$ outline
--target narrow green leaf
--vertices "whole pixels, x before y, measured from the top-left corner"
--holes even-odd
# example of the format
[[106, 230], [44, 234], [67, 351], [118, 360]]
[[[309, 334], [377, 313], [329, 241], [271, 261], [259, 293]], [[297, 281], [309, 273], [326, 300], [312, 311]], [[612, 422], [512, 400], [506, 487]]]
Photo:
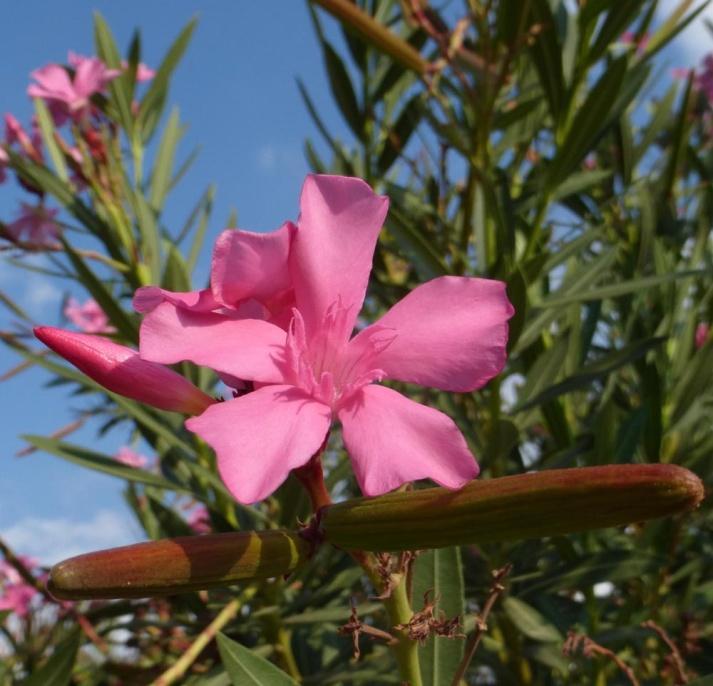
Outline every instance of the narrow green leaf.
[[562, 295], [555, 295], [539, 304], [538, 307], [547, 308], [554, 308], [576, 302], [591, 301], [612, 298], [636, 292], [643, 292], [647, 289], [681, 279], [692, 277], [703, 277], [711, 274], [711, 270], [701, 269], [699, 270], [688, 270], [663, 274], [626, 281], [581, 292], [573, 292]]
[[33, 671], [29, 678], [22, 682], [22, 686], [67, 686], [71, 683], [74, 664], [79, 650], [81, 633], [78, 629], [74, 629], [69, 636], [59, 643], [52, 654], [43, 666]]
[[593, 44], [586, 53], [587, 64], [592, 64], [603, 56], [611, 44], [617, 41], [626, 28], [635, 20], [641, 11], [641, 4], [629, 2], [611, 3], [605, 18], [601, 23], [597, 36]]
[[554, 191], [558, 185], [574, 171], [599, 138], [609, 126], [613, 112], [613, 104], [619, 95], [627, 70], [627, 59], [623, 57], [611, 62], [579, 108], [560, 146], [548, 171], [547, 186]]
[[392, 127], [385, 132], [386, 138], [382, 149], [377, 160], [377, 168], [381, 174], [385, 174], [406, 146], [412, 134], [420, 121], [420, 112], [422, 105], [422, 93], [417, 93], [409, 99], [402, 109]]
[[602, 170], [580, 171], [569, 175], [565, 181], [557, 186], [552, 196], [553, 201], [564, 199], [571, 195], [583, 192], [601, 183], [611, 177], [612, 170], [600, 169]]
[[110, 28], [100, 13], [95, 10], [94, 15], [94, 35], [97, 53], [102, 60], [109, 68], [121, 71], [120, 75], [108, 82], [108, 90], [111, 103], [115, 106], [120, 123], [131, 141], [133, 138], [134, 120], [131, 107], [133, 96], [130, 78], [123, 70], [121, 56]]
[[609, 354], [584, 367], [577, 373], [561, 381], [538, 393], [535, 397], [530, 399], [524, 398], [522, 402], [512, 410], [513, 415], [549, 401], [564, 394], [589, 387], [593, 381], [601, 378], [642, 357], [649, 351], [661, 345], [666, 339], [659, 337], [633, 343]]
[[156, 212], [160, 212], [163, 207], [171, 182], [177, 146], [184, 133], [184, 129], [180, 124], [178, 109], [174, 108], [165, 127], [159, 146], [151, 178], [149, 203]]
[[141, 255], [144, 264], [148, 267], [150, 278], [150, 283], [156, 283], [160, 280], [161, 272], [160, 232], [155, 211], [150, 205], [140, 190], [127, 189], [128, 196], [136, 214], [136, 223], [141, 239]]
[[150, 139], [161, 116], [166, 98], [169, 82], [171, 76], [187, 47], [198, 20], [194, 18], [184, 27], [169, 49], [166, 55], [158, 68], [149, 88], [140, 104], [137, 119], [137, 123], [144, 143]]
[[301, 80], [297, 78], [297, 86], [308, 112], [311, 116], [312, 120], [320, 133], [332, 150], [334, 154], [343, 164], [348, 166], [350, 164], [340, 144], [331, 136], [306, 88]]
[[51, 157], [57, 175], [64, 183], [68, 182], [68, 176], [66, 164], [64, 156], [55, 139], [55, 127], [46, 104], [41, 98], [33, 98], [34, 102], [35, 110], [43, 142]]
[[198, 261], [209, 222], [212, 212], [215, 193], [215, 186], [211, 184], [206, 191], [203, 197], [199, 211], [199, 219], [197, 228], [192, 241], [187, 260], [187, 269], [190, 274], [195, 268]]
[[562, 62], [562, 49], [557, 32], [557, 25], [548, 0], [535, 0], [530, 5], [532, 18], [532, 22], [540, 25], [542, 29], [530, 47], [532, 58], [536, 68], [541, 86], [545, 94], [553, 120], [558, 123], [563, 108], [566, 95]]
[[[448, 619], [458, 616], [462, 617], [464, 612], [464, 584], [460, 551], [459, 547], [451, 547], [441, 549], [425, 551], [418, 556], [414, 564], [413, 580], [412, 606], [416, 612], [421, 608], [427, 593], [430, 601], [437, 601], [437, 612], [443, 612]], [[424, 686], [450, 686], [463, 654], [463, 642], [458, 639], [431, 636], [418, 652]]]
[[223, 634], [218, 634], [217, 641], [219, 650], [223, 664], [231, 678], [234, 686], [297, 686], [297, 682], [276, 666], [238, 643], [228, 638]]
[[365, 136], [364, 128], [363, 115], [360, 109], [349, 74], [341, 58], [328, 41], [323, 40], [322, 48], [329, 81], [333, 96], [344, 118], [357, 138], [361, 140]]
[[113, 458], [77, 445], [38, 435], [24, 435], [20, 437], [38, 449], [89, 469], [130, 481], [173, 491], [180, 491], [185, 490], [179, 485], [151, 472], [122, 464]]
[[532, 640], [540, 642], [562, 642], [563, 639], [559, 631], [536, 610], [530, 605], [521, 600], [510, 596], [504, 599], [502, 603], [502, 607], [505, 613], [517, 628], [526, 636]]

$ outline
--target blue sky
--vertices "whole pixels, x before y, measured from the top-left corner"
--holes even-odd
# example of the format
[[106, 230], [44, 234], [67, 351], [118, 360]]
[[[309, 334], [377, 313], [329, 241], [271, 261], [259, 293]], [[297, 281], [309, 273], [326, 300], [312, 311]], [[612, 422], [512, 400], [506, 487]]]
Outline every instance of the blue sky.
[[[224, 227], [231, 208], [237, 208], [240, 228], [271, 231], [288, 218], [296, 219], [298, 194], [307, 168], [302, 151], [304, 138], [317, 136], [298, 94], [294, 78], [300, 76], [307, 84], [327, 122], [339, 134], [348, 138], [327, 93], [324, 71], [305, 3], [277, 0], [230, 2], [173, 0], [169, 2], [62, 2], [31, 0], [13, 4], [11, 28], [7, 23], [0, 47], [0, 113], [11, 112], [26, 123], [32, 111], [26, 92], [30, 71], [49, 62], [64, 62], [68, 49], [92, 55], [92, 10], [98, 9], [109, 22], [123, 50], [136, 26], [142, 31], [145, 63], [155, 66], [174, 37], [195, 13], [201, 18], [191, 46], [174, 79], [170, 101], [179, 106], [182, 120], [190, 125], [181, 150], [187, 155], [197, 144], [202, 147], [200, 157], [168, 204], [167, 223], [180, 226], [208, 182], [215, 182], [218, 190], [208, 243]], [[120, 496], [122, 482], [68, 465], [56, 458], [38, 453], [20, 459], [13, 456], [24, 444], [16, 437], [22, 433], [49, 433], [71, 420], [83, 400], [68, 398], [64, 388], [45, 389], [46, 374], [32, 370], [0, 385], [1, 426], [0, 445], [0, 534], [21, 551], [35, 554], [48, 563], [85, 550], [137, 540], [140, 534]], [[40, 322], [57, 325], [62, 291], [55, 284], [0, 263], [0, 289], [17, 299]], [[673, 65], [695, 65], [711, 43], [700, 24], [687, 32], [677, 51], [666, 58]], [[22, 195], [13, 182], [0, 187], [0, 219], [12, 219]], [[129, 437], [117, 434], [102, 443], [102, 449], [111, 453]], [[4, 348], [0, 348], [0, 374], [18, 361]], [[76, 442], [95, 443], [93, 425], [72, 436]], [[1, 311], [0, 328], [8, 327], [9, 316]]]

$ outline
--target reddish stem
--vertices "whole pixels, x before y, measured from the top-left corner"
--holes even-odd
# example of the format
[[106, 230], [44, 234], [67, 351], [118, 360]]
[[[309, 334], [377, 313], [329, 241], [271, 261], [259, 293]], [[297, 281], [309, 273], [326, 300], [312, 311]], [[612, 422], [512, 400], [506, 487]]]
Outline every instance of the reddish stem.
[[294, 474], [307, 491], [310, 497], [313, 511], [317, 512], [322, 508], [333, 503], [324, 481], [324, 476], [321, 461], [322, 448], [303, 466], [294, 470]]

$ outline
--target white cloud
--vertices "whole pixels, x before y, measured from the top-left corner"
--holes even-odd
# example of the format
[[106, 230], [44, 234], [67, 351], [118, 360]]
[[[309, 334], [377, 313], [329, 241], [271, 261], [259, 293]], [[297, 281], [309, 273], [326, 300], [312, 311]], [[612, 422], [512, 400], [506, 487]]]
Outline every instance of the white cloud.
[[267, 144], [260, 148], [257, 155], [257, 163], [259, 168], [263, 171], [269, 172], [274, 170], [277, 164], [277, 152], [274, 146]]
[[129, 515], [109, 510], [100, 510], [89, 520], [77, 521], [64, 518], [51, 519], [47, 518], [27, 517], [1, 531], [0, 535], [14, 551], [37, 558], [43, 565], [51, 565], [61, 560], [83, 553], [105, 548], [126, 545], [137, 541], [138, 536]]
[[274, 144], [276, 143], [267, 143], [258, 148], [256, 160], [258, 169], [264, 173], [269, 174], [278, 171], [282, 173], [287, 172], [291, 173], [297, 170], [301, 173], [304, 171], [304, 163], [302, 159], [301, 153], [296, 145], [288, 143]]
[[40, 311], [47, 306], [60, 302], [61, 292], [48, 278], [33, 274], [27, 280], [22, 299], [25, 306], [35, 311]]

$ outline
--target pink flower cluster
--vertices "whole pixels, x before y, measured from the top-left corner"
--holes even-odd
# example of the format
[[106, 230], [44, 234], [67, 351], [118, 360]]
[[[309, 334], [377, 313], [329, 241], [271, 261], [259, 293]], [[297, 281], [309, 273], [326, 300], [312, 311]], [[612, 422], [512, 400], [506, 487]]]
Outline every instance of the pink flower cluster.
[[[91, 110], [91, 96], [104, 91], [108, 83], [120, 76], [122, 71], [118, 69], [110, 69], [97, 57], [87, 57], [70, 51], [67, 56], [71, 71], [59, 64], [51, 63], [31, 73], [31, 77], [35, 82], [28, 87], [28, 95], [43, 99], [47, 104], [56, 124], [61, 125], [69, 119], [80, 121], [86, 118]], [[143, 64], [138, 64], [136, 75], [137, 81], [145, 81], [153, 78], [154, 72]], [[127, 70], [128, 66], [124, 62], [122, 68]]]
[[117, 461], [124, 465], [139, 469], [144, 469], [148, 467], [150, 463], [149, 458], [135, 451], [131, 448], [127, 446], [123, 446], [116, 453], [115, 458]]
[[[478, 466], [462, 434], [451, 419], [434, 408], [413, 401], [379, 382], [392, 380], [458, 392], [474, 391], [500, 372], [505, 364], [508, 322], [514, 311], [501, 281], [444, 275], [417, 287], [376, 322], [352, 335], [365, 296], [376, 242], [387, 212], [388, 198], [377, 195], [360, 179], [331, 176], [308, 176], [302, 191], [299, 220], [266, 235], [229, 229], [219, 236], [213, 254], [210, 289], [175, 294], [152, 286], [137, 290], [133, 306], [144, 314], [138, 353], [102, 338], [45, 327], [36, 328], [38, 338], [107, 388], [153, 405], [194, 415], [185, 424], [215, 449], [222, 478], [239, 502], [252, 503], [269, 496], [294, 469], [304, 466], [321, 448], [334, 421], [341, 423], [343, 439], [362, 492], [368, 496], [379, 495], [414, 480], [427, 478], [456, 490], [477, 475]], [[213, 369], [234, 392], [234, 399], [217, 403], [166, 366], [185, 360]]]
[[91, 298], [82, 303], [80, 303], [74, 298], [70, 296], [63, 310], [64, 316], [82, 332], [91, 334], [106, 333], [115, 333], [116, 329], [110, 325], [106, 314], [95, 300]]
[[[98, 58], [82, 56], [70, 51], [68, 55], [69, 67], [52, 63], [32, 72], [31, 77], [34, 81], [28, 88], [28, 96], [42, 99], [47, 105], [56, 125], [60, 126], [69, 120], [80, 124], [83, 136], [90, 151], [100, 157], [103, 153], [103, 145], [89, 122], [90, 115], [97, 112], [91, 102], [93, 96], [104, 91], [108, 83], [119, 76], [123, 71], [109, 68]], [[6, 238], [24, 247], [39, 248], [56, 248], [59, 227], [55, 219], [57, 211], [46, 209], [42, 203], [43, 192], [22, 179], [17, 179], [28, 191], [40, 196], [40, 202], [36, 207], [23, 202], [18, 218], [7, 226]], [[32, 133], [28, 134], [16, 118], [10, 113], [5, 115], [6, 132], [4, 146], [0, 144], [0, 184], [7, 179], [6, 169], [10, 164], [9, 149], [40, 164], [44, 162], [41, 136], [34, 116], [32, 122]], [[80, 189], [85, 181], [81, 175], [81, 153], [77, 147], [64, 144], [64, 149], [70, 162], [74, 165], [75, 181]], [[141, 63], [136, 67], [136, 80], [140, 82], [153, 78], [154, 71]], [[127, 70], [129, 65], [123, 64], [122, 69]]]
[[[39, 595], [39, 591], [22, 577], [15, 567], [5, 560], [0, 560], [0, 611], [7, 610], [22, 618], [28, 615], [34, 598]], [[37, 561], [26, 556], [18, 556], [20, 561], [30, 572], [38, 567]]]

